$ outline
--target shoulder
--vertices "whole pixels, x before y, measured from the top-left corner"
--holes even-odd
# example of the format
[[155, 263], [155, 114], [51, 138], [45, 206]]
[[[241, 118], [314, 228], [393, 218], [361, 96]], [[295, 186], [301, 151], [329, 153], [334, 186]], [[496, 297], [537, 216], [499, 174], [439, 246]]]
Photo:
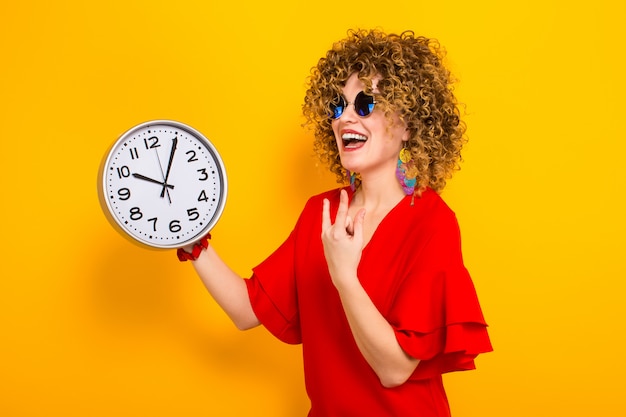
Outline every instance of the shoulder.
[[457, 218], [455, 213], [438, 193], [431, 189], [427, 189], [423, 193], [421, 197], [415, 197], [413, 204], [407, 204], [406, 210], [407, 214], [413, 221], [426, 223], [437, 229], [449, 227], [458, 228]]
[[315, 223], [319, 220], [321, 223], [321, 216], [324, 199], [328, 199], [331, 204], [331, 210], [338, 205], [340, 195], [340, 191], [344, 188], [336, 188], [310, 197], [305, 204], [299, 217], [298, 224], [307, 223], [311, 222]]
[[450, 262], [452, 258], [458, 258], [461, 250], [461, 234], [458, 222], [455, 214], [439, 194], [429, 189], [423, 193], [419, 199], [416, 195], [412, 207], [410, 198], [404, 203], [400, 219], [403, 227], [396, 227], [393, 233], [395, 237], [399, 238], [412, 249], [414, 254], [420, 253], [423, 259], [429, 259], [428, 264], [432, 265]]

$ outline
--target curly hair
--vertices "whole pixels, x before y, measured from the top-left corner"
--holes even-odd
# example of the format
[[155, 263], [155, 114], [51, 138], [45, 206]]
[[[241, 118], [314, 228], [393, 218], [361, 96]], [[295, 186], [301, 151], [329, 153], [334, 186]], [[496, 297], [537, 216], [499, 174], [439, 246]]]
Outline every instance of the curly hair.
[[416, 36], [411, 30], [399, 34], [386, 34], [378, 30], [350, 30], [346, 39], [336, 43], [311, 71], [303, 107], [305, 124], [314, 130], [314, 150], [322, 162], [327, 163], [341, 184], [346, 181], [347, 173], [341, 164], [338, 147], [332, 131], [330, 105], [339, 95], [348, 78], [355, 72], [364, 84], [367, 94], [372, 94], [372, 78], [378, 76], [376, 99], [376, 108], [381, 108], [388, 119], [396, 112], [406, 124], [409, 135], [409, 139], [405, 146], [409, 149], [418, 172], [415, 191], [418, 197], [427, 186], [440, 193], [461, 161], [461, 150], [466, 140], [465, 133], [466, 127], [460, 116], [459, 106], [453, 93], [453, 78], [442, 62], [445, 54], [437, 40]]

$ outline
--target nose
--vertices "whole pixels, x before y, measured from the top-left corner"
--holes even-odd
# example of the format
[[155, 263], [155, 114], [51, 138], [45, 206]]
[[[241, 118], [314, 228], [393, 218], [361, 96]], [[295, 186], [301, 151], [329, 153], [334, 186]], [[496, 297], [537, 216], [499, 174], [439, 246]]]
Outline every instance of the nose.
[[357, 113], [355, 108], [354, 101], [346, 103], [344, 110], [340, 118], [341, 119], [345, 121], [353, 121], [358, 119], [359, 117]]

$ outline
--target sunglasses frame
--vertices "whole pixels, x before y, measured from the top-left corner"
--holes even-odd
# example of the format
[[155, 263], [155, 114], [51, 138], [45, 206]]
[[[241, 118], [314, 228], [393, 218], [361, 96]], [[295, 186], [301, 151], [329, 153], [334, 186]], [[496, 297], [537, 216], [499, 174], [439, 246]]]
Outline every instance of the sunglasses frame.
[[[331, 109], [330, 116], [331, 119], [336, 120], [340, 118], [344, 113], [346, 108], [351, 104], [354, 106], [355, 113], [362, 118], [368, 117], [374, 110], [377, 102], [374, 96], [366, 94], [365, 91], [360, 91], [356, 96], [353, 102], [348, 102], [341, 94], [339, 97], [339, 104], [331, 103], [330, 106]], [[368, 98], [372, 99], [371, 103], [366, 103], [362, 106], [358, 106], [363, 110], [366, 109], [367, 113], [363, 114], [357, 106], [357, 104]], [[337, 109], [342, 108], [341, 112], [337, 115]]]

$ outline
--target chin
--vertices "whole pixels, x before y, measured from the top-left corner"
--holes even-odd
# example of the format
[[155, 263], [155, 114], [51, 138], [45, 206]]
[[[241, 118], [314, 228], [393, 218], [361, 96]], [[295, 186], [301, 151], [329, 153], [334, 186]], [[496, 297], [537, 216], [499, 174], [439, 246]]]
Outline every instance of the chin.
[[351, 161], [352, 158], [348, 158], [340, 157], [343, 168], [351, 172], [360, 172], [360, 165], [355, 163], [355, 161]]

